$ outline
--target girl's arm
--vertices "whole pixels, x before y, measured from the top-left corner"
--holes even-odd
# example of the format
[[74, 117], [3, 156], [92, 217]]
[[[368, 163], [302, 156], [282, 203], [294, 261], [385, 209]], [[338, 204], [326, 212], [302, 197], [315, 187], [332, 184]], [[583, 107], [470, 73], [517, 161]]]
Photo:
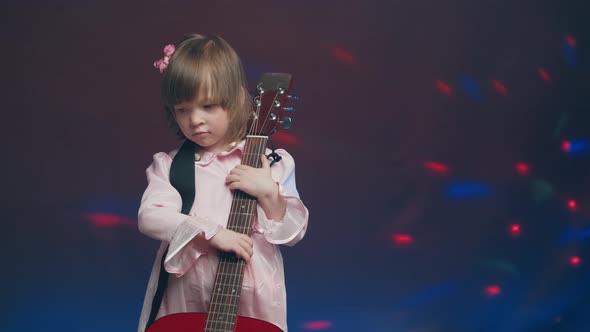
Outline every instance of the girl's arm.
[[308, 217], [308, 211], [299, 198], [295, 183], [295, 166], [293, 158], [283, 149], [275, 150], [283, 159], [271, 168], [265, 157], [261, 155], [262, 168], [255, 168], [245, 165], [239, 165], [232, 169], [225, 180], [228, 187], [232, 190], [241, 190], [257, 198], [257, 220], [254, 225], [255, 231], [262, 233], [268, 242], [275, 244], [293, 245], [305, 235]]
[[199, 256], [207, 252], [209, 248], [207, 241], [219, 232], [221, 226], [206, 217], [192, 214], [188, 216], [181, 213], [182, 202], [180, 194], [169, 182], [169, 175], [172, 159], [167, 153], [156, 153], [153, 158], [153, 162], [146, 171], [148, 185], [143, 195], [138, 214], [138, 225], [140, 232], [152, 238], [171, 243], [165, 261], [165, 267], [168, 272], [181, 275], [185, 273]]
[[282, 202], [274, 205], [259, 201], [257, 212], [257, 222], [255, 226], [256, 231], [262, 233], [267, 241], [274, 244], [283, 244], [291, 246], [300, 241], [304, 236], [306, 231], [309, 214], [308, 210], [300, 199], [296, 186], [295, 175], [295, 163], [293, 157], [286, 151], [282, 149], [275, 150], [283, 158], [271, 167], [271, 175], [278, 185], [278, 198], [275, 202]]

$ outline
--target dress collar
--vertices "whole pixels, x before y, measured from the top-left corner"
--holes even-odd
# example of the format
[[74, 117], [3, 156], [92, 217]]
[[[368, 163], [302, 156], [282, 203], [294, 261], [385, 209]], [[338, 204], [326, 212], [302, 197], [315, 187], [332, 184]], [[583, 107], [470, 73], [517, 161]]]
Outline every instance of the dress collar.
[[198, 146], [195, 155], [195, 162], [202, 165], [207, 165], [211, 163], [216, 157], [223, 157], [234, 153], [237, 151], [243, 152], [245, 144], [245, 139], [238, 142], [234, 142], [228, 145], [228, 149], [226, 151], [216, 152], [211, 152], [199, 150]]

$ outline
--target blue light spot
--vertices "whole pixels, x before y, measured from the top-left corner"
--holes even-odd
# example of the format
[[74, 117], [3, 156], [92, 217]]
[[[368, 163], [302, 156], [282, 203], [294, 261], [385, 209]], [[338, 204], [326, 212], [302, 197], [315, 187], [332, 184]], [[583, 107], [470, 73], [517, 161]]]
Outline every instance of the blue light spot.
[[572, 241], [578, 241], [585, 240], [589, 238], [590, 238], [590, 227], [586, 228], [578, 229], [568, 228], [563, 230], [560, 235], [560, 240], [561, 244], [565, 244]]
[[473, 182], [461, 182], [459, 183], [455, 183], [448, 186], [446, 191], [448, 197], [455, 198], [466, 198], [475, 197], [479, 198], [484, 197], [489, 197], [491, 190], [487, 185], [481, 183]]
[[461, 85], [463, 89], [469, 98], [477, 102], [481, 101], [481, 91], [480, 86], [478, 82], [472, 79], [464, 79], [461, 81]]
[[570, 144], [567, 153], [570, 154], [582, 154], [587, 152], [588, 148], [588, 141], [580, 139], [576, 140], [569, 141]]

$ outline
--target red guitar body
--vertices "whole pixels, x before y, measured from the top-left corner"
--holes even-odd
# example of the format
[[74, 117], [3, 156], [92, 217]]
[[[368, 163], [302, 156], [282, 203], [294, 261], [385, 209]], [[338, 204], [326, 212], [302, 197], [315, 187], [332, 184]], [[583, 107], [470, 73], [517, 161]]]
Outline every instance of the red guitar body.
[[[162, 317], [154, 322], [146, 332], [201, 332], [205, 331], [205, 325], [207, 317], [207, 314], [203, 313], [179, 313]], [[282, 330], [273, 324], [260, 320], [252, 318], [238, 316], [236, 320], [236, 326], [235, 330], [229, 329], [230, 331], [241, 332], [282, 332]], [[212, 327], [211, 330], [227, 331], [222, 327]]]

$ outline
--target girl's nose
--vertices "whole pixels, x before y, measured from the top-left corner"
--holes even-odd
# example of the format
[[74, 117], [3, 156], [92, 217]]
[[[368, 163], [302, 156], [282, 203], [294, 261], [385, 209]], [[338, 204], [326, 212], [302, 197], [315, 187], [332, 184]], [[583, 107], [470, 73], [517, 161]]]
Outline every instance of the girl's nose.
[[204, 123], [204, 119], [201, 113], [197, 110], [193, 110], [191, 113], [190, 117], [190, 121], [191, 125], [196, 126], [200, 125], [200, 124]]

